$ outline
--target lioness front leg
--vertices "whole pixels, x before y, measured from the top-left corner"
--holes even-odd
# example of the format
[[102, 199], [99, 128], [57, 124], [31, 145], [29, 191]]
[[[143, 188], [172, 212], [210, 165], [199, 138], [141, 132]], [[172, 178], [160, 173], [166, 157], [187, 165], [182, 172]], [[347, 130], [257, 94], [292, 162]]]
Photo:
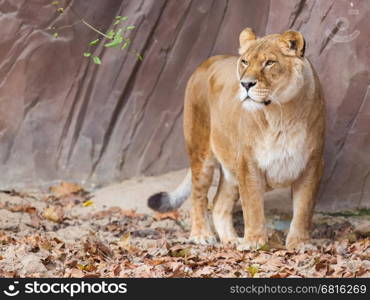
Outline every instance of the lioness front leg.
[[286, 247], [289, 249], [296, 249], [301, 247], [310, 241], [310, 230], [312, 217], [316, 198], [323, 169], [323, 161], [320, 159], [312, 159], [309, 163], [301, 176], [292, 186], [293, 210], [293, 217], [287, 237], [286, 242]]
[[265, 181], [259, 169], [252, 163], [244, 163], [241, 169], [242, 169], [239, 180], [239, 189], [244, 221], [244, 238], [240, 239], [239, 243], [238, 250], [255, 250], [267, 243], [267, 233], [265, 224], [265, 220], [263, 200], [263, 196], [265, 188]]

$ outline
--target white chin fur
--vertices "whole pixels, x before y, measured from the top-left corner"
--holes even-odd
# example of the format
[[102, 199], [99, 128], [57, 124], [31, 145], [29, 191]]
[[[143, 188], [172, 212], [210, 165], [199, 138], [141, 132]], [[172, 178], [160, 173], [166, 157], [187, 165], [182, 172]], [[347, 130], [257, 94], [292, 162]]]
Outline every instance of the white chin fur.
[[242, 87], [239, 91], [239, 100], [244, 103], [242, 103], [242, 108], [248, 111], [254, 111], [258, 110], [263, 109], [264, 105], [263, 103], [258, 103], [249, 99], [248, 100], [244, 100], [246, 99], [248, 95], [247, 91], [243, 88]]
[[254, 111], [258, 110], [263, 109], [265, 105], [262, 103], [258, 103], [251, 100], [247, 100], [242, 103], [243, 110], [244, 109], [248, 111]]

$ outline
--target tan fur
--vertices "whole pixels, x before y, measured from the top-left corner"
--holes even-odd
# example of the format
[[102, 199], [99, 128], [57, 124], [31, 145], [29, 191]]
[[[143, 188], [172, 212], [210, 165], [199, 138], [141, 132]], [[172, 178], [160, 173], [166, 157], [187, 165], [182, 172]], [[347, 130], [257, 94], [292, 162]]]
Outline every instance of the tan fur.
[[[230, 56], [217, 56], [209, 59], [199, 66], [189, 80], [186, 91], [184, 114], [184, 133], [191, 164], [192, 182], [192, 222], [191, 239], [198, 243], [213, 243], [216, 239], [208, 220], [207, 205], [207, 193], [212, 181], [214, 167], [219, 163], [222, 167], [223, 172], [213, 210], [213, 217], [215, 228], [222, 242], [237, 242], [231, 216], [234, 202], [240, 196], [244, 218], [245, 232], [244, 237], [238, 243], [240, 249], [258, 248], [267, 242], [264, 212], [263, 195], [265, 191], [278, 187], [291, 186], [294, 206], [294, 213], [286, 244], [288, 248], [295, 248], [308, 241], [310, 224], [316, 196], [323, 167], [324, 125], [324, 102], [318, 78], [307, 59], [303, 57], [304, 49], [304, 39], [300, 33], [290, 31], [282, 35], [270, 35], [258, 39], [249, 28], [240, 34], [240, 57]], [[246, 99], [246, 93], [240, 82], [254, 80], [258, 83], [249, 90], [250, 98]]]

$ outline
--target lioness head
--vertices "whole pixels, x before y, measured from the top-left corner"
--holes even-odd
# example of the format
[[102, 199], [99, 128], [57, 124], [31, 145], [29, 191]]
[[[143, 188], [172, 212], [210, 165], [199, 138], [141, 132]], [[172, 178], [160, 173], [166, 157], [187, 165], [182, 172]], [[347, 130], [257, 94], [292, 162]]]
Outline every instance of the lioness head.
[[250, 28], [246, 28], [240, 35], [240, 47], [239, 51], [240, 57], [237, 64], [237, 74], [240, 86], [239, 98], [243, 103], [243, 108], [250, 110], [260, 109], [274, 102], [280, 104], [292, 100], [303, 87], [303, 77], [302, 73], [304, 62], [305, 41], [301, 33], [293, 31], [288, 31], [281, 35], [276, 34], [258, 38]]

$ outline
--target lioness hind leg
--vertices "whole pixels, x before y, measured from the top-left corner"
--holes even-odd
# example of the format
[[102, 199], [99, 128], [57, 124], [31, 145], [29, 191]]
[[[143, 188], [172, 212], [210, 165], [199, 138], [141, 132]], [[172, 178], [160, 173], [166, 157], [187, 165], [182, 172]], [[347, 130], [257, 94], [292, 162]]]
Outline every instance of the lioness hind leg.
[[209, 156], [202, 161], [192, 162], [192, 191], [191, 195], [192, 205], [192, 227], [190, 237], [190, 241], [199, 244], [214, 244], [217, 240], [211, 228], [208, 215], [208, 196], [207, 198], [208, 191], [212, 182], [214, 167], [214, 159]]
[[220, 172], [220, 180], [218, 189], [214, 200], [213, 213], [213, 220], [216, 231], [222, 243], [226, 244], [229, 243], [235, 244], [237, 241], [237, 235], [233, 223], [233, 218], [232, 214], [234, 205], [239, 196], [237, 184], [232, 182], [226, 179], [223, 173], [224, 172]]
[[210, 141], [210, 118], [209, 105], [207, 99], [207, 93], [202, 90], [201, 86], [207, 77], [205, 70], [193, 74], [188, 83], [185, 94], [184, 115], [184, 135], [191, 166], [192, 178], [192, 190], [191, 194], [192, 208], [192, 218], [191, 241], [202, 244], [207, 244], [216, 242], [216, 238], [211, 229], [208, 217], [208, 200], [207, 196], [209, 188], [212, 182], [213, 172], [215, 161], [211, 148]]
[[286, 242], [286, 247], [289, 249], [303, 249], [306, 243], [308, 243], [310, 238], [310, 230], [312, 217], [315, 204], [315, 198], [317, 194], [320, 180], [323, 170], [323, 162], [319, 160], [317, 161], [312, 160], [307, 167], [301, 176], [292, 186], [293, 210], [293, 216]]

